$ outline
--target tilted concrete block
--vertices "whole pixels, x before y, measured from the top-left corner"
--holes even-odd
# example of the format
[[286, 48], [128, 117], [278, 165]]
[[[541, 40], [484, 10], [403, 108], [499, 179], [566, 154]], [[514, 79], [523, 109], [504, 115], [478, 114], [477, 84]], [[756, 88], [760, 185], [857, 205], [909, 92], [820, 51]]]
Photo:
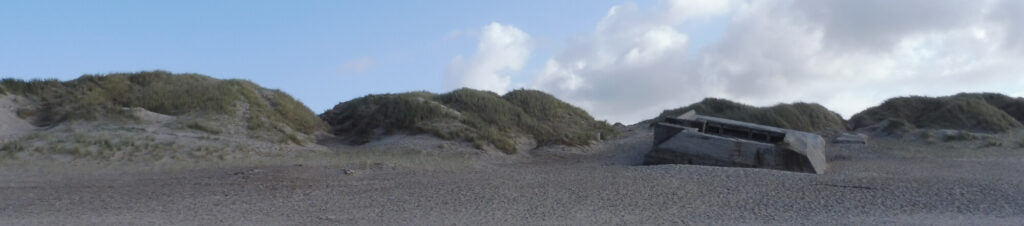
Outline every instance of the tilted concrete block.
[[698, 115], [692, 111], [680, 117], [669, 119], [655, 124], [654, 147], [645, 157], [645, 164], [690, 164], [737, 167], [763, 168], [822, 174], [828, 166], [824, 156], [825, 145], [824, 139], [815, 134], [778, 128], [731, 120]]

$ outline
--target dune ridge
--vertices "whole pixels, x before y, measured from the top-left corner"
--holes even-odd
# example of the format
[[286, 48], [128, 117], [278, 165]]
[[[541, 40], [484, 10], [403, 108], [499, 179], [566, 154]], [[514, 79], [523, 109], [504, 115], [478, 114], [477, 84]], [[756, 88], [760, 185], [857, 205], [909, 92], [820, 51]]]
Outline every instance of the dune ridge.
[[332, 134], [348, 138], [354, 143], [360, 144], [391, 135], [403, 133], [410, 134], [426, 133], [448, 140], [460, 140], [474, 143], [479, 148], [495, 148], [508, 154], [545, 145], [583, 145], [613, 136], [618, 133], [608, 123], [596, 120], [586, 112], [543, 92], [532, 90], [515, 90], [501, 96], [492, 92], [463, 88], [442, 94], [435, 94], [427, 92], [415, 92], [392, 94], [370, 95], [341, 103], [320, 115], [332, 128]]

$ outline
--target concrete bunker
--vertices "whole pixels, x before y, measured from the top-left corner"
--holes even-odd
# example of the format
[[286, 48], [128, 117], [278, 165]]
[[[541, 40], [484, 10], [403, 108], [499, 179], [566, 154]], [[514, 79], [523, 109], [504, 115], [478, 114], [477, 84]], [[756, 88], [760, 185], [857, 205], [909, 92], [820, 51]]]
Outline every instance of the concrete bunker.
[[678, 117], [666, 119], [654, 125], [654, 147], [645, 155], [644, 164], [690, 164], [735, 167], [763, 168], [822, 174], [827, 167], [824, 152], [825, 143], [823, 138], [815, 134], [714, 117], [699, 115], [694, 111], [690, 111]]

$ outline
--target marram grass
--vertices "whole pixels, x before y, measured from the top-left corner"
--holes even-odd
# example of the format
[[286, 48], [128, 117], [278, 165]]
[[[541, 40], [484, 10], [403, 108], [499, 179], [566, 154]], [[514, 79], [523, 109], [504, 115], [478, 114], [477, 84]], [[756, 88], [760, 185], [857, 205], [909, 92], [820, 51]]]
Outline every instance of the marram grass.
[[[288, 136], [288, 131], [281, 131], [279, 124], [286, 126], [297, 132], [308, 134], [325, 129], [326, 125], [307, 107], [284, 92], [263, 88], [249, 81], [243, 80], [223, 80], [197, 74], [174, 74], [163, 71], [148, 71], [133, 73], [118, 73], [102, 75], [85, 75], [73, 80], [63, 82], [54, 79], [25, 81], [13, 79], [0, 79], [0, 86], [3, 92], [24, 96], [38, 103], [35, 108], [19, 110], [19, 114], [27, 114], [35, 117], [36, 123], [45, 126], [52, 125], [71, 120], [91, 121], [103, 119], [123, 119], [128, 117], [123, 108], [139, 107], [160, 114], [203, 118], [209, 116], [222, 116], [221, 118], [236, 119], [252, 131], [261, 130], [273, 133], [280, 132], [282, 136]], [[204, 130], [214, 131], [212, 127], [204, 127]]]
[[414, 92], [394, 94], [369, 95], [341, 103], [320, 116], [331, 125], [333, 134], [352, 138], [355, 143], [363, 143], [384, 136], [398, 133], [431, 134], [443, 139], [468, 141], [480, 146], [491, 145], [507, 153], [517, 152], [516, 139], [533, 139], [540, 145], [584, 145], [594, 141], [616, 135], [617, 131], [605, 122], [595, 120], [583, 110], [568, 104], [540, 91], [528, 90], [515, 90], [501, 96], [491, 92], [464, 88], [441, 94], [435, 94], [427, 92]]
[[884, 121], [897, 121], [916, 128], [935, 129], [952, 129], [979, 132], [1004, 132], [1016, 128], [1022, 127], [1020, 120], [1024, 120], [1024, 98], [1012, 98], [1001, 94], [989, 93], [961, 93], [953, 96], [935, 97], [913, 96], [892, 98], [887, 100], [880, 105], [865, 110], [851, 117], [851, 124], [854, 129], [868, 127]]

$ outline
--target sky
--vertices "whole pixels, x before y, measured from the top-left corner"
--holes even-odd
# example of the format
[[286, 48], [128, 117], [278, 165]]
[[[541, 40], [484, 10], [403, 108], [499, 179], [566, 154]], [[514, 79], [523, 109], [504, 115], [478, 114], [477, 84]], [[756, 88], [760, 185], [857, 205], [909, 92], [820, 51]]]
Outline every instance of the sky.
[[43, 78], [72, 79], [85, 74], [158, 70], [251, 80], [265, 87], [286, 91], [319, 114], [339, 103], [370, 94], [393, 93], [424, 90], [442, 94], [462, 86], [501, 93], [521, 88], [542, 90], [586, 110], [598, 119], [630, 124], [657, 116], [662, 110], [681, 107], [711, 96], [758, 106], [795, 102], [817, 102], [847, 118], [890, 97], [913, 95], [940, 96], [966, 92], [995, 92], [1024, 97], [1024, 1], [1008, 0], [878, 0], [842, 1], [733, 0], [543, 1], [535, 0], [463, 1], [100, 1], [0, 1], [0, 77], [27, 79]]

